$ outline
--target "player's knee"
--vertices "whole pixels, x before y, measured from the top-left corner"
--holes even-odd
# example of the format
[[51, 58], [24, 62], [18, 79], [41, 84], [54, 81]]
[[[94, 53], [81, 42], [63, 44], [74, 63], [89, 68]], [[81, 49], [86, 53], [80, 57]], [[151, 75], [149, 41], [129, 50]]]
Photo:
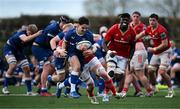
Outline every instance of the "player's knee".
[[149, 73], [154, 73], [157, 69], [158, 68], [152, 65], [149, 65], [148, 68], [148, 73], [151, 74]]
[[30, 72], [30, 67], [28, 66], [22, 66], [23, 71], [28, 72]]
[[85, 81], [88, 87], [92, 87], [90, 88], [94, 87], [94, 83], [92, 78], [90, 78]]
[[16, 68], [17, 64], [15, 63], [11, 64], [9, 64], [9, 70], [14, 71]]
[[100, 76], [103, 75], [107, 75], [104, 67], [101, 66], [97, 68], [96, 73], [96, 74]]
[[161, 74], [163, 74], [167, 72], [168, 66], [166, 65], [160, 65], [158, 73]]

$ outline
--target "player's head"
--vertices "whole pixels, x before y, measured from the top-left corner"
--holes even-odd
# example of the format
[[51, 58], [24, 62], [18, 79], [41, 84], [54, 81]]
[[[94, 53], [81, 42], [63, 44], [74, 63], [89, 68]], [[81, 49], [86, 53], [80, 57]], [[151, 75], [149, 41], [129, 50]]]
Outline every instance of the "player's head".
[[131, 19], [131, 17], [129, 13], [123, 13], [118, 15], [120, 19], [120, 29], [123, 30], [127, 30], [129, 24]]
[[60, 27], [62, 30], [63, 25], [69, 23], [70, 23], [71, 20], [70, 19], [68, 16], [61, 16], [60, 19]]
[[80, 17], [78, 21], [79, 24], [77, 28], [79, 33], [82, 34], [83, 34], [88, 30], [89, 26], [89, 22], [88, 18], [84, 17]]
[[103, 37], [105, 37], [106, 33], [108, 29], [106, 26], [101, 26], [99, 29], [99, 34]]
[[27, 27], [26, 32], [27, 30], [27, 35], [31, 35], [37, 32], [38, 31], [38, 27], [34, 24], [29, 24]]
[[149, 23], [152, 27], [156, 27], [158, 23], [158, 20], [159, 18], [157, 14], [154, 13], [150, 15], [149, 18]]
[[67, 23], [69, 24], [64, 24], [62, 28], [63, 32], [66, 32], [71, 29], [75, 27], [74, 26], [72, 23]]
[[137, 11], [134, 11], [132, 14], [132, 20], [134, 23], [138, 23], [140, 21], [141, 13]]

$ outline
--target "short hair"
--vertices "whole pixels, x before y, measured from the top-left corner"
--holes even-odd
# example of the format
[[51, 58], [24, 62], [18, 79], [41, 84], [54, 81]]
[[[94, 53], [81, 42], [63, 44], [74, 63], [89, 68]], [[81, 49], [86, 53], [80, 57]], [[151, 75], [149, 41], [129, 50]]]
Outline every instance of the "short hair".
[[83, 16], [84, 17], [80, 17], [78, 21], [79, 24], [81, 25], [85, 24], [89, 25], [89, 21], [88, 18], [87, 18]]
[[132, 14], [136, 14], [140, 16], [141, 16], [141, 13], [137, 11], [135, 11], [131, 14], [134, 15]]
[[29, 24], [27, 27], [27, 28], [31, 33], [32, 34], [36, 33], [38, 31], [38, 27], [34, 24]]
[[131, 17], [129, 13], [121, 13], [123, 14], [119, 14], [118, 16], [120, 19], [123, 18], [127, 18], [129, 21], [131, 18]]
[[154, 13], [150, 15], [149, 18], [155, 18], [157, 21], [159, 19], [158, 15]]
[[71, 20], [70, 19], [68, 16], [60, 16], [60, 22], [70, 23]]

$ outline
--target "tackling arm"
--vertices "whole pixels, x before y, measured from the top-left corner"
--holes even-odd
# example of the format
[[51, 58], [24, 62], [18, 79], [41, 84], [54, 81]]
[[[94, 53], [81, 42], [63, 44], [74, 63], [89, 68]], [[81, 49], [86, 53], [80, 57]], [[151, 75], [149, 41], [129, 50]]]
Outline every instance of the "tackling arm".
[[40, 35], [42, 32], [42, 30], [39, 31], [34, 34], [24, 37], [20, 37], [20, 39], [24, 42], [28, 42]]

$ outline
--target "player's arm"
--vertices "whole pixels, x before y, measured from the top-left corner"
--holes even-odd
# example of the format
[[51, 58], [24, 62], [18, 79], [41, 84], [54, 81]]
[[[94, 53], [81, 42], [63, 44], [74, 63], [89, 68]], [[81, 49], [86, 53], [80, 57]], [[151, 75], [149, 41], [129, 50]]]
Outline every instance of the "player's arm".
[[144, 30], [143, 32], [142, 30], [142, 32], [136, 35], [136, 40], [137, 40], [145, 36], [146, 35]]
[[55, 51], [57, 46], [57, 44], [60, 40], [61, 39], [57, 36], [59, 35], [56, 36], [50, 40], [50, 45], [52, 50]]
[[34, 34], [27, 36], [24, 34], [20, 36], [20, 39], [24, 42], [28, 42], [32, 40], [38, 36], [42, 33], [42, 30], [40, 30]]
[[103, 47], [106, 52], [108, 51], [108, 47], [111, 42], [112, 38], [113, 40], [113, 36], [114, 32], [113, 34], [114, 30], [114, 26], [112, 26], [107, 32], [104, 39]]
[[110, 42], [111, 41], [107, 41], [106, 38], [103, 43], [103, 48], [107, 53], [108, 49], [108, 46]]
[[162, 32], [160, 36], [162, 40], [162, 41], [160, 45], [156, 47], [152, 48], [150, 47], [147, 49], [151, 52], [155, 52], [161, 50], [162, 50], [168, 47], [168, 41], [167, 36], [163, 31], [163, 34]]

